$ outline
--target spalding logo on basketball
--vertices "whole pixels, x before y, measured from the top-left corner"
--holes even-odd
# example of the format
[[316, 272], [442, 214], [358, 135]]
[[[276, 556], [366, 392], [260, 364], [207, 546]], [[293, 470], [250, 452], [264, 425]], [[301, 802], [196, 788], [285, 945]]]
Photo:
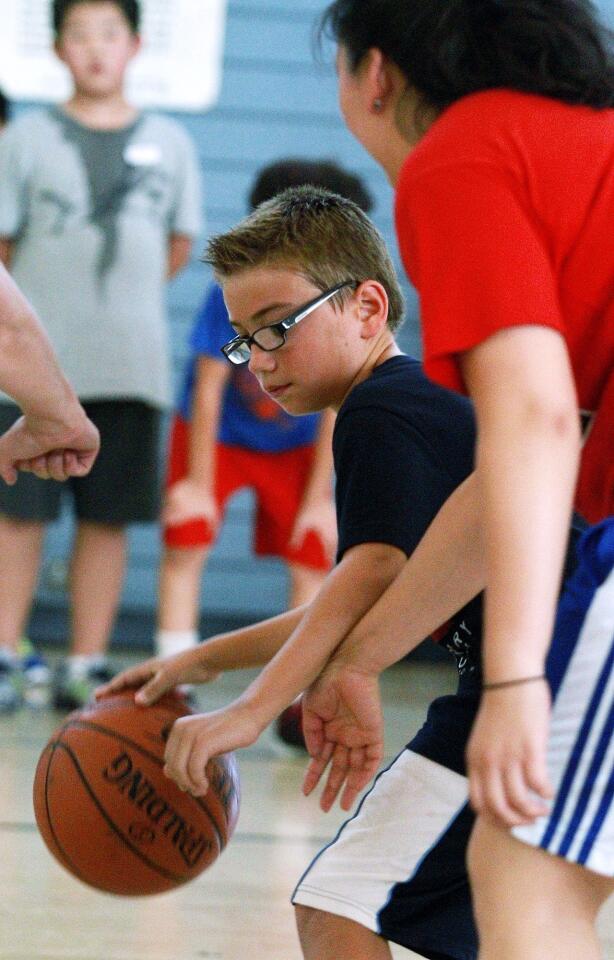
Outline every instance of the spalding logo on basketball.
[[38, 762], [33, 789], [36, 822], [45, 843], [56, 859], [77, 878], [100, 890], [118, 895], [135, 896], [164, 892], [194, 878], [217, 859], [233, 833], [239, 813], [239, 778], [233, 754], [215, 758], [207, 766], [209, 788], [205, 797], [195, 798], [185, 793], [163, 774], [165, 743], [174, 720], [191, 712], [183, 698], [168, 694], [152, 707], [137, 707], [131, 693], [122, 693], [69, 715], [48, 741]]

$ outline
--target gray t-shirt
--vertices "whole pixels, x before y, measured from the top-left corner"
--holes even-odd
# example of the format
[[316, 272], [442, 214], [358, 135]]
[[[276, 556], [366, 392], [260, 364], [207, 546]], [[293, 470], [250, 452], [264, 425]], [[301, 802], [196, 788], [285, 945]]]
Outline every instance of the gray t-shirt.
[[53, 343], [63, 369], [79, 396], [85, 400], [115, 398], [139, 399], [161, 408], [171, 401], [168, 333], [164, 309], [169, 234], [196, 236], [200, 232], [202, 203], [198, 162], [192, 142], [178, 123], [162, 116], [142, 114], [128, 128], [104, 132], [83, 126], [56, 107], [18, 117], [0, 136], [0, 235], [15, 241], [11, 272], [37, 311]]

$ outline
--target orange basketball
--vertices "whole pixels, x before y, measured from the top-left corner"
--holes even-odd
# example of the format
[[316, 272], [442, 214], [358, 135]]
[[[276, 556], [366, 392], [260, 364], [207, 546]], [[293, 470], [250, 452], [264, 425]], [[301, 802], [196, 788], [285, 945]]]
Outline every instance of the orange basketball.
[[163, 772], [165, 743], [172, 724], [179, 717], [191, 712], [183, 698], [169, 693], [152, 707], [137, 707], [130, 692], [112, 696], [67, 716], [47, 743], [38, 762], [33, 789], [34, 808], [37, 825], [50, 852], [74, 876], [97, 889], [124, 896], [138, 896], [163, 892], [191, 880], [216, 860], [232, 835], [239, 812], [239, 776], [232, 754], [212, 759], [207, 768], [209, 790], [202, 799], [183, 792]]

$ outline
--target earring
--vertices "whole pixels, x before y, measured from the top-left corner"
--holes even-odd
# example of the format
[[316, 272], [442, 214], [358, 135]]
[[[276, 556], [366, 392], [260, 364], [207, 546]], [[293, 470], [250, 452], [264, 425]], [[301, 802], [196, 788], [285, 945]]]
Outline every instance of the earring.
[[379, 98], [375, 98], [373, 101], [372, 105], [374, 112], [378, 113], [382, 111], [383, 105], [383, 101]]

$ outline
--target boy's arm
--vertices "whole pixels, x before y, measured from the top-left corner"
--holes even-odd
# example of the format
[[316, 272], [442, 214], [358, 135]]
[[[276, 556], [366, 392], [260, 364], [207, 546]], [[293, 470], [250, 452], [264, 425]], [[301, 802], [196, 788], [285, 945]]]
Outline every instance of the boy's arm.
[[485, 587], [485, 568], [482, 537], [481, 502], [475, 471], [455, 490], [441, 508], [395, 580], [345, 639], [334, 655], [337, 665], [353, 665], [366, 673], [379, 674], [387, 667], [401, 659], [448, 620]]
[[230, 366], [223, 360], [219, 361], [207, 355], [200, 355], [196, 361], [189, 439], [189, 459], [187, 476], [170, 487], [166, 494], [163, 519], [166, 524], [177, 525], [195, 516], [204, 516], [213, 527], [217, 522], [217, 506], [214, 495], [216, 456], [216, 445], [221, 414], [223, 392], [230, 373]]
[[109, 683], [102, 686], [95, 692], [98, 698], [130, 688], [140, 687], [135, 700], [144, 705], [152, 704], [167, 691], [182, 683], [204, 683], [215, 678], [219, 673], [227, 670], [244, 669], [262, 666], [270, 661], [287, 640], [307, 610], [306, 604], [253, 625], [213, 637], [195, 648], [167, 658], [153, 658], [119, 673]]
[[317, 597], [311, 604], [286, 643], [239, 699], [225, 709], [209, 714], [181, 719], [174, 725], [166, 754], [166, 771], [181, 787], [201, 796], [207, 788], [205, 769], [209, 757], [252, 743], [272, 719], [315, 679], [340, 642], [393, 580], [405, 560], [405, 554], [398, 548], [379, 543], [366, 543], [349, 549], [339, 564], [328, 576]]
[[337, 542], [337, 531], [333, 490], [333, 468], [332, 441], [336, 415], [332, 410], [328, 409], [321, 414], [317, 438], [314, 447], [313, 464], [304, 491], [292, 534], [291, 545], [298, 549], [307, 533], [311, 530], [315, 531], [322, 541], [327, 555], [333, 560]]
[[12, 239], [5, 237], [0, 237], [0, 262], [8, 269], [10, 268], [12, 259], [14, 243]]
[[168, 279], [173, 278], [189, 261], [194, 238], [183, 234], [173, 233], [169, 235], [168, 244], [168, 254], [167, 275]]

